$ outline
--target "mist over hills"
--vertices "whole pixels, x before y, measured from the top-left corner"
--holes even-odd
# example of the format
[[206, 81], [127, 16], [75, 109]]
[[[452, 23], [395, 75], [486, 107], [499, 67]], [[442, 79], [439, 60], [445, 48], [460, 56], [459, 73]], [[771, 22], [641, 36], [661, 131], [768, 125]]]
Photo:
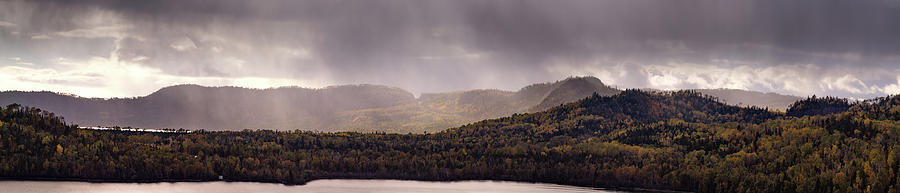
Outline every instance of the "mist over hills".
[[[128, 98], [105, 99], [87, 98], [49, 92], [30, 92], [14, 91], [0, 92], [0, 105], [15, 103], [36, 107], [54, 112], [67, 118], [67, 121], [86, 126], [126, 126], [148, 128], [175, 128], [221, 130], [238, 130], [247, 128], [296, 129], [327, 131], [400, 132], [398, 133], [436, 131], [481, 120], [506, 116], [516, 113], [535, 112], [578, 100], [596, 93], [602, 97], [617, 94], [622, 91], [610, 87], [593, 77], [573, 77], [556, 82], [533, 84], [516, 91], [486, 89], [440, 93], [425, 93], [417, 98], [411, 93], [399, 88], [375, 85], [351, 85], [335, 86], [318, 89], [291, 87], [264, 89], [252, 89], [236, 87], [207, 87], [195, 85], [177, 85], [163, 88], [147, 96]], [[745, 106], [750, 105], [782, 110], [801, 98], [777, 94], [725, 89], [699, 89], [698, 92], [716, 97], [730, 104]]]

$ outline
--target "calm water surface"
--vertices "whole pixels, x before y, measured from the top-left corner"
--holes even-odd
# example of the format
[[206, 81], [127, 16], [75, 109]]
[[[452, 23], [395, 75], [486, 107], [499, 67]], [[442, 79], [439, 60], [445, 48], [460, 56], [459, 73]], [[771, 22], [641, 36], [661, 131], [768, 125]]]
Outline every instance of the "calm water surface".
[[31, 193], [191, 193], [195, 192], [210, 193], [247, 193], [252, 192], [285, 193], [289, 192], [330, 193], [401, 193], [405, 192], [414, 193], [426, 192], [443, 193], [496, 193], [503, 192], [526, 193], [544, 193], [548, 192], [557, 193], [611, 192], [580, 187], [549, 184], [491, 181], [430, 182], [398, 180], [317, 180], [301, 186], [291, 186], [269, 183], [239, 182], [187, 182], [165, 183], [99, 183], [77, 182], [41, 181], [0, 181], [0, 192]]

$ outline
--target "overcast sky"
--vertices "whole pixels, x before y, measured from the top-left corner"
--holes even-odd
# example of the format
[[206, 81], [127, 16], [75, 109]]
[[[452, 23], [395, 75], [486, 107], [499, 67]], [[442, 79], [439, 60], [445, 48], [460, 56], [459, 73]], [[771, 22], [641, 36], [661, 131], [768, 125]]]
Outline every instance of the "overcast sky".
[[289, 0], [162, 0], [157, 1], [109, 0], [3, 1], [0, 8], [0, 90], [48, 90], [90, 97], [122, 97], [146, 95], [164, 86], [187, 83], [214, 86], [237, 86], [261, 88], [292, 85], [314, 87], [343, 84], [378, 84], [399, 87], [415, 93], [491, 88], [514, 90], [531, 83], [552, 81], [571, 76], [591, 75], [620, 88], [734, 88], [805, 96], [814, 94], [864, 98], [900, 93], [900, 0], [756, 0], [752, 1], [662, 0], [538, 0], [532, 1], [448, 0], [357, 0], [349, 1], [333, 0], [311, 1]]

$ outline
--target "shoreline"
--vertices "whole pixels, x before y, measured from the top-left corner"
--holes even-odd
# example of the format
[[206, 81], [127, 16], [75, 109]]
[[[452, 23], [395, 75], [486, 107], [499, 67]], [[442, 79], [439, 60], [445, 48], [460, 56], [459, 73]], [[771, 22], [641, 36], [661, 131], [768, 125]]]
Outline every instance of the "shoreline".
[[150, 180], [120, 180], [98, 179], [70, 178], [32, 178], [10, 177], [0, 177], [0, 181], [28, 181], [51, 182], [74, 182], [97, 183], [129, 183], [142, 184], [192, 182], [194, 183], [213, 182], [246, 183], [261, 183], [288, 186], [303, 186], [313, 181], [320, 180], [385, 180], [408, 181], [431, 182], [437, 183], [442, 182], [450, 183], [457, 182], [501, 182], [519, 183], [542, 184], [568, 186], [604, 191], [642, 192], [663, 193], [687, 193], [684, 191], [666, 190], [634, 187], [630, 188], [622, 187], [595, 187], [553, 183], [525, 181], [497, 180], [424, 180], [402, 179], [370, 178], [324, 178], [308, 180], [302, 183], [287, 183], [276, 181], [250, 180], [212, 180], [190, 179], [172, 179]]

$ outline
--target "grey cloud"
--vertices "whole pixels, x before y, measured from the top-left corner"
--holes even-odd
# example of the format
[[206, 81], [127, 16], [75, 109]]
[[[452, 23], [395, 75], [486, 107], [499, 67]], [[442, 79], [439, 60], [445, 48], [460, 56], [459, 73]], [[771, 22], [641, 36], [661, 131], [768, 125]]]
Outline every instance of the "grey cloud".
[[[16, 23], [24, 35], [0, 34], [0, 41], [26, 49], [16, 52], [12, 46], [0, 47], [7, 54], [1, 57], [104, 55], [117, 48], [116, 55], [123, 59], [147, 58], [140, 63], [175, 75], [231, 77], [253, 76], [283, 78], [323, 79], [333, 83], [370, 83], [394, 85], [418, 92], [432, 92], [476, 88], [514, 89], [529, 83], [554, 80], [577, 73], [590, 74], [590, 69], [621, 69], [629, 73], [612, 82], [637, 87], [649, 86], [648, 73], [641, 65], [667, 65], [671, 63], [690, 63], [722, 68], [749, 66], [754, 68], [814, 64], [833, 77], [841, 77], [840, 71], [827, 70], [832, 68], [853, 69], [847, 65], [895, 73], [900, 56], [900, 2], [885, 0], [842, 1], [838, 0], [796, 0], [723, 1], [707, 0], [676, 1], [662, 0], [626, 0], [592, 1], [588, 0], [532, 1], [495, 0], [487, 1], [416, 1], [384, 0], [351, 1], [333, 0], [298, 1], [286, 0], [172, 0], [150, 1], [90, 0], [83, 1], [6, 1], [0, 20]], [[33, 36], [93, 27], [82, 22], [101, 12], [130, 27], [122, 31], [132, 36], [111, 44], [111, 40], [80, 40], [72, 38], [45, 43], [25, 38]], [[885, 74], [866, 76], [854, 74], [869, 85], [892, 84], [896, 78]], [[197, 49], [173, 49], [172, 44], [189, 38]], [[37, 54], [47, 47], [59, 49]], [[557, 68], [580, 69], [560, 72]]]

